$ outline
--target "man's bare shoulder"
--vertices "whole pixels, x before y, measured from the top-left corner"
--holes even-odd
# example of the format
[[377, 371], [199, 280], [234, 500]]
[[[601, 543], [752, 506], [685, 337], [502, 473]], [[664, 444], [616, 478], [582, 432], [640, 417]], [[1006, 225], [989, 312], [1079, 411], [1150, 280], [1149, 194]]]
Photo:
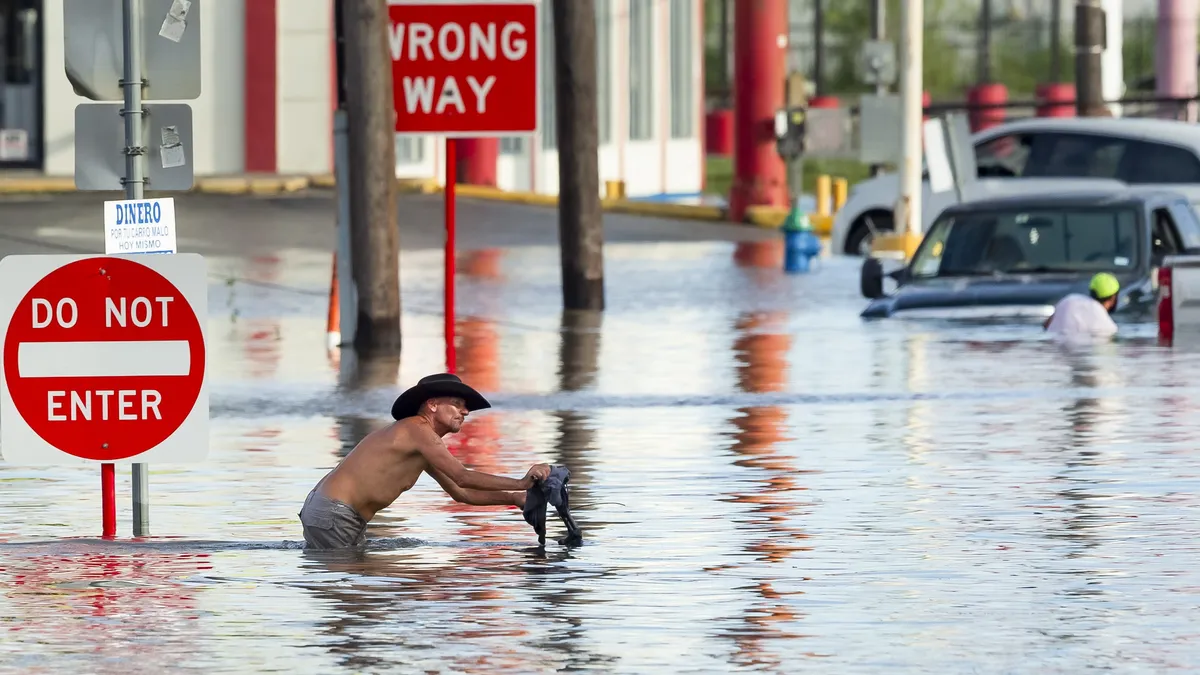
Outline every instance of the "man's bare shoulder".
[[419, 453], [424, 448], [441, 445], [442, 441], [425, 420], [419, 417], [408, 417], [392, 423], [389, 427], [389, 434], [393, 449], [402, 452], [412, 452]]

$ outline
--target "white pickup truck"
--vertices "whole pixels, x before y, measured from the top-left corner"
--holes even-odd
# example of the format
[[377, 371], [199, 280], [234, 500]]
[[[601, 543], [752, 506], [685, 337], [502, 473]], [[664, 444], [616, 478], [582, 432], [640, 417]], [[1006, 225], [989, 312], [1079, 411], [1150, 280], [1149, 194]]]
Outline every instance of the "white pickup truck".
[[[1130, 185], [1151, 185], [1184, 194], [1193, 204], [1200, 203], [1200, 125], [1172, 120], [1145, 118], [1030, 118], [1007, 123], [973, 134], [978, 177], [963, 195], [966, 200], [1094, 187], [1110, 180]], [[894, 230], [893, 209], [899, 195], [899, 175], [887, 174], [856, 183], [832, 223], [830, 250], [853, 255], [867, 255], [875, 232]], [[954, 189], [933, 194], [926, 179], [922, 199], [922, 230], [926, 230], [944, 208], [958, 202]]]

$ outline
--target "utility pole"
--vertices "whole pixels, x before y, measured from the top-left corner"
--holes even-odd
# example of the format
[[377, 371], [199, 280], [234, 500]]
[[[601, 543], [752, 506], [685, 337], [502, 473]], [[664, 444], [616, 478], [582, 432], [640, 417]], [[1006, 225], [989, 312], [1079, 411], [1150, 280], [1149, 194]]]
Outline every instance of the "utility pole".
[[814, 20], [814, 62], [813, 81], [815, 95], [821, 96], [826, 94], [824, 74], [824, 23], [823, 0], [813, 0]]
[[604, 310], [603, 256], [603, 224], [599, 191], [598, 162], [598, 105], [595, 20], [595, 0], [570, 0], [553, 2], [556, 113], [559, 165], [559, 224], [564, 310]]
[[977, 83], [982, 84], [992, 82], [991, 61], [991, 49], [992, 9], [990, 0], [982, 0], [979, 19], [980, 23], [980, 36], [978, 48], [978, 62]]
[[[885, 30], [886, 4], [885, 0], [871, 0], [870, 25], [871, 39], [876, 42], [882, 42], [885, 37]], [[888, 87], [881, 78], [877, 78], [875, 86], [875, 94], [880, 97], [887, 93]], [[872, 176], [882, 175], [884, 167], [880, 164], [872, 164], [870, 168]]]
[[391, 63], [388, 46], [388, 13], [386, 0], [341, 0], [344, 33], [346, 106], [348, 134], [351, 261], [357, 300], [357, 315], [353, 346], [360, 353], [398, 353], [401, 347], [399, 273], [399, 246], [395, 168], [395, 120]]
[[1102, 55], [1105, 48], [1105, 13], [1100, 5], [1100, 0], [1078, 0], [1075, 9], [1075, 56], [1076, 70], [1075, 74], [1077, 115], [1081, 117], [1090, 116], [1107, 116], [1110, 112], [1104, 107], [1102, 84]]
[[720, 0], [719, 4], [720, 10], [720, 31], [719, 40], [720, 66], [720, 79], [722, 96], [729, 99], [730, 85], [730, 56], [729, 48], [730, 20], [729, 0]]
[[895, 231], [903, 236], [906, 259], [910, 259], [920, 241], [922, 234], [921, 202], [922, 192], [922, 136], [923, 2], [901, 2], [902, 21], [900, 47], [901, 74], [900, 89], [902, 126], [901, 193], [894, 211]]
[[[878, 42], [885, 40], [886, 12], [886, 4], [885, 0], [872, 0], [870, 18], [871, 28], [871, 39]], [[887, 93], [887, 85], [881, 80], [876, 82], [875, 93], [882, 96]]]
[[1061, 81], [1061, 0], [1051, 0], [1050, 19], [1050, 82], [1057, 83]]
[[[1156, 96], [1160, 98], [1191, 99], [1197, 95], [1197, 5], [1195, 0], [1159, 0], [1154, 63], [1155, 67]], [[1190, 121], [1195, 121], [1195, 103], [1178, 100], [1172, 103], [1159, 105], [1159, 116]]]

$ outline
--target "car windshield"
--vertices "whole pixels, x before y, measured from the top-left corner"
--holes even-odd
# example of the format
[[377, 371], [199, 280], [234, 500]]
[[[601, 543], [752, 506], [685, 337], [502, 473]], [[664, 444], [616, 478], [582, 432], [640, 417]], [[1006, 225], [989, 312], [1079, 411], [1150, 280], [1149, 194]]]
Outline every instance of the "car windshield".
[[1013, 273], [1060, 272], [1094, 273], [1099, 271], [1128, 272], [1138, 267], [1139, 229], [1137, 212], [1131, 208], [1087, 208], [1081, 207], [982, 212], [950, 215], [940, 218], [927, 233], [925, 242], [914, 258], [911, 268], [915, 277], [982, 275]]

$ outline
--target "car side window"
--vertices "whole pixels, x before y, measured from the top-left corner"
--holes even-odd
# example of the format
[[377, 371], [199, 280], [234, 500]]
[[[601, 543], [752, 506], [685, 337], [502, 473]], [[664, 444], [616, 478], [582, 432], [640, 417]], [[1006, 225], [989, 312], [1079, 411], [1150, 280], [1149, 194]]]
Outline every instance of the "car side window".
[[1193, 151], [1180, 147], [1166, 144], [1141, 141], [1131, 142], [1131, 160], [1122, 172], [1121, 179], [1130, 184], [1153, 184], [1200, 183], [1200, 160]]
[[975, 147], [977, 170], [977, 176], [983, 178], [1018, 178], [1023, 176], [1033, 143], [1033, 136], [1029, 134], [1009, 134], [985, 141]]
[[1179, 254], [1182, 250], [1178, 230], [1173, 218], [1166, 208], [1159, 208], [1154, 210], [1151, 237], [1151, 254], [1152, 266], [1160, 266], [1165, 256]]
[[1043, 136], [1044, 149], [1038, 152], [1043, 161], [1027, 170], [1026, 177], [1103, 178], [1116, 179], [1124, 157], [1131, 143], [1123, 138], [1085, 134], [1050, 133]]
[[1182, 251], [1200, 248], [1200, 218], [1191, 204], [1185, 200], [1181, 199], [1168, 204], [1168, 210], [1176, 226], [1177, 240]]

